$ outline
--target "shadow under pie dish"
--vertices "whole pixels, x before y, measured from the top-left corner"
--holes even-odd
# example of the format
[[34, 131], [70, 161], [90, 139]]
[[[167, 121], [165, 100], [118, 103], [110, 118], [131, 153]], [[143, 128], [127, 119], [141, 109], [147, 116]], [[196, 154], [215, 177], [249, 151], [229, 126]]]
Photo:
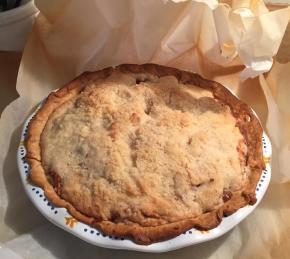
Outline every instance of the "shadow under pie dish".
[[172, 238], [193, 227], [204, 230], [215, 228], [222, 220], [223, 216], [228, 216], [243, 206], [256, 203], [255, 190], [264, 166], [262, 148], [262, 129], [258, 120], [249, 107], [234, 96], [223, 86], [215, 82], [203, 79], [199, 75], [167, 67], [151, 64], [143, 65], [124, 65], [95, 72], [85, 73], [50, 95], [29, 124], [26, 142], [26, 158], [30, 165], [30, 180], [43, 188], [46, 196], [57, 206], [65, 207], [75, 218], [100, 230], [107, 235], [128, 238], [139, 244], [148, 244]]

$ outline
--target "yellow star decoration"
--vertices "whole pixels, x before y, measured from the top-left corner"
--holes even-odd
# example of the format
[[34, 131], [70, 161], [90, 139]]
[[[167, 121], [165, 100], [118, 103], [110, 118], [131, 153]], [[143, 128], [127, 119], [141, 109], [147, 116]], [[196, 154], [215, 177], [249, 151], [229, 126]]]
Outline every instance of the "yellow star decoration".
[[78, 223], [78, 222], [75, 218], [71, 217], [65, 217], [66, 225], [72, 228], [73, 228], [76, 223]]
[[263, 158], [264, 160], [265, 165], [266, 164], [270, 162], [270, 157], [268, 157], [264, 156]]

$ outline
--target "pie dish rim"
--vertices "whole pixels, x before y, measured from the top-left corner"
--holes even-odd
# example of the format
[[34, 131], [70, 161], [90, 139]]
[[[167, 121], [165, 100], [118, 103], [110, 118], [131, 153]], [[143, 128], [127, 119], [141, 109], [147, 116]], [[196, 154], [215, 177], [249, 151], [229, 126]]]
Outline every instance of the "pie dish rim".
[[[137, 243], [147, 245], [152, 243], [170, 239], [194, 227], [197, 229], [208, 230], [216, 227], [221, 223], [223, 216], [228, 216], [248, 204], [253, 204], [256, 202], [255, 191], [257, 183], [264, 167], [264, 163], [262, 159], [262, 143], [259, 144], [263, 130], [258, 119], [249, 106], [242, 102], [230, 92], [227, 88], [216, 82], [204, 79], [200, 76], [196, 74], [154, 64], [132, 65], [125, 64], [114, 68], [107, 68], [99, 71], [83, 74], [60, 89], [50, 94], [45, 102], [29, 125], [26, 143], [27, 153], [26, 157], [30, 165], [30, 177], [32, 181], [44, 189], [45, 194], [52, 203], [58, 206], [65, 207], [70, 213], [74, 217], [79, 220], [95, 227], [108, 235], [120, 236], [132, 239]], [[250, 157], [249, 162], [254, 170], [251, 175], [249, 183], [242, 191], [236, 194], [220, 208], [214, 211], [200, 215], [200, 216], [154, 227], [130, 226], [123, 224], [117, 224], [107, 221], [96, 221], [94, 218], [86, 216], [74, 208], [73, 205], [59, 197], [45, 175], [44, 169], [41, 164], [41, 156], [40, 137], [46, 122], [50, 114], [63, 102], [69, 99], [80, 92], [90, 78], [97, 75], [101, 77], [107, 77], [114, 69], [118, 69], [124, 73], [147, 73], [159, 76], [173, 75], [181, 82], [187, 84], [193, 84], [197, 86], [211, 90], [215, 98], [221, 100], [226, 104], [230, 106], [233, 114], [241, 125], [239, 127], [247, 142], [250, 151], [254, 157]], [[249, 121], [245, 120], [245, 116], [251, 117]]]

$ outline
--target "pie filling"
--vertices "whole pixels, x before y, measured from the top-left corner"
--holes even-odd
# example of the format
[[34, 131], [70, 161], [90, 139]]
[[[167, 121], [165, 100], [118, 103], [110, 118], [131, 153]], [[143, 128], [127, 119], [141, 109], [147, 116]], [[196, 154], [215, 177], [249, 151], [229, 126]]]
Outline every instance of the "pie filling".
[[99, 221], [110, 221], [115, 223], [136, 224], [144, 227], [157, 226], [190, 218], [215, 210], [231, 199], [233, 193], [241, 190], [247, 181], [250, 170], [246, 160], [248, 150], [243, 136], [229, 107], [214, 97], [211, 91], [196, 86], [183, 84], [173, 76], [156, 77], [158, 76], [138, 75], [137, 81], [135, 74], [114, 71], [108, 78], [91, 82], [77, 95], [56, 108], [47, 121], [40, 140], [42, 165], [55, 190], [59, 196], [70, 203], [80, 212]]

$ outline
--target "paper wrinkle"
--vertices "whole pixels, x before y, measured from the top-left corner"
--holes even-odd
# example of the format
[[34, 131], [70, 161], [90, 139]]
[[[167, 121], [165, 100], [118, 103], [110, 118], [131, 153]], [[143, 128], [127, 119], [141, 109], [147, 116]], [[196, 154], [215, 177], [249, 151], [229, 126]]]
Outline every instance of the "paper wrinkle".
[[216, 8], [213, 12], [215, 24], [216, 24], [216, 28], [218, 40], [220, 47], [221, 53], [220, 53], [223, 58], [229, 62], [230, 62], [237, 56], [237, 52], [232, 38], [231, 33], [230, 24], [227, 17], [229, 16], [230, 8], [228, 5], [220, 5], [220, 6]]
[[[246, 67], [242, 75], [243, 79], [256, 76], [270, 69], [269, 61], [272, 62], [272, 57], [276, 54], [290, 16], [290, 8], [268, 13], [263, 1], [235, 1], [232, 8], [226, 4], [217, 4], [217, 1], [156, 1], [152, 0], [144, 1], [117, 1], [117, 3], [87, 0], [68, 4], [57, 12], [57, 20], [53, 21], [54, 14], [50, 12], [46, 20], [48, 25], [40, 25], [39, 34], [50, 56], [62, 58], [77, 65], [75, 72], [80, 73], [85, 69], [93, 70], [101, 64], [109, 65], [123, 63], [138, 63], [153, 62], [165, 64], [174, 64], [173, 60], [177, 58], [190, 50], [199, 51], [201, 56], [210, 63], [225, 67], [236, 65], [242, 65]], [[71, 18], [74, 10], [80, 10], [87, 5], [85, 16]], [[190, 70], [196, 69], [199, 65], [191, 64]], [[41, 11], [43, 6], [36, 1], [37, 6]], [[110, 58], [108, 53], [113, 54]], [[44, 26], [48, 28], [43, 31]], [[201, 69], [197, 70], [203, 74]]]
[[[262, 14], [267, 13], [269, 12], [263, 1], [259, 1], [243, 0], [233, 0], [231, 5], [233, 10], [240, 9], [250, 9], [250, 12], [254, 14], [256, 16], [258, 16]], [[247, 10], [246, 12], [248, 12]]]
[[[0, 164], [6, 164], [5, 168], [1, 167], [0, 182], [0, 241], [22, 255], [27, 247], [32, 250], [25, 258], [68, 258], [67, 254], [59, 252], [63, 247], [72, 256], [82, 256], [82, 247], [90, 259], [95, 257], [95, 251], [112, 259], [121, 253], [121, 258], [130, 258], [126, 252], [117, 252], [93, 247], [56, 228], [46, 236], [51, 241], [48, 247], [45, 241], [40, 241], [42, 235], [29, 230], [37, 229], [41, 233], [46, 233], [46, 228], [53, 228], [50, 223], [43, 223], [43, 219], [31, 206], [27, 212], [29, 201], [20, 185], [15, 160], [15, 151], [17, 144], [17, 131], [33, 107], [52, 90], [59, 87], [87, 69], [92, 71], [121, 63], [137, 63], [154, 62], [200, 73], [210, 79], [221, 80], [227, 86], [247, 97], [252, 95], [251, 88], [243, 88], [248, 81], [239, 82], [239, 74], [244, 78], [260, 75], [260, 83], [266, 97], [269, 112], [266, 127], [273, 144], [273, 181], [279, 183], [289, 181], [290, 174], [287, 162], [290, 156], [289, 137], [289, 104], [290, 95], [288, 86], [290, 70], [289, 64], [285, 67], [275, 63], [268, 77], [264, 78], [261, 74], [272, 68], [273, 58], [276, 54], [289, 19], [289, 8], [272, 12], [268, 11], [262, 1], [234, 1], [231, 5], [219, 4], [215, 1], [171, 1], [159, 0], [137, 1], [130, 0], [114, 1], [87, 0], [81, 1], [55, 0], [35, 0], [36, 4], [41, 13], [38, 17], [23, 55], [16, 86], [21, 97], [5, 108], [0, 121]], [[265, 255], [259, 258], [270, 258], [271, 251], [267, 251], [268, 243], [273, 237], [273, 250], [282, 239], [283, 229], [278, 227], [274, 232], [270, 229], [275, 227], [274, 221], [288, 222], [274, 213], [272, 208], [289, 195], [286, 187], [285, 192], [271, 200], [271, 194], [262, 205], [262, 209], [258, 210], [226, 236], [211, 242], [171, 253], [172, 258], [191, 258], [194, 253], [200, 258], [218, 258], [233, 257], [240, 254], [240, 258], [255, 258], [255, 255]], [[255, 229], [267, 216], [269, 220], [263, 231]], [[25, 231], [19, 231], [17, 216], [22, 212], [21, 224], [25, 226]], [[257, 102], [262, 102], [263, 96], [250, 97]], [[13, 220], [7, 222], [7, 215], [12, 215]], [[278, 187], [274, 194], [285, 189]], [[17, 202], [25, 197], [26, 202]], [[36, 227], [44, 224], [44, 229]], [[274, 209], [279, 210], [283, 205]]]
[[250, 62], [251, 65], [249, 66], [246, 65], [246, 68], [241, 72], [240, 76], [241, 80], [246, 80], [249, 76], [252, 78], [259, 76], [259, 75], [268, 71], [271, 69], [273, 63], [273, 59], [267, 60], [263, 59], [263, 61], [258, 61]]
[[19, 254], [17, 254], [12, 250], [8, 248], [2, 244], [0, 242], [0, 258], [11, 259], [23, 259], [23, 257], [18, 255]]
[[230, 21], [233, 35], [235, 35], [234, 39], [238, 54], [246, 68], [241, 75], [243, 79], [256, 77], [258, 75], [268, 71], [271, 67], [272, 63], [272, 58], [277, 52], [281, 42], [281, 38], [278, 40], [284, 33], [290, 17], [290, 8], [287, 8], [273, 12], [265, 13], [257, 17], [252, 16], [252, 14], [243, 17], [234, 13], [231, 14], [232, 18]]
[[[196, 1], [191, 1], [193, 2], [205, 4], [211, 9], [213, 9], [217, 7], [219, 3], [218, 2], [217, 0], [194, 0]], [[183, 2], [187, 2], [187, 0], [172, 0], [172, 1], [176, 3]], [[170, 1], [171, 0], [166, 0], [166, 1]]]
[[272, 163], [274, 172], [277, 172], [273, 176], [273, 182], [285, 182], [290, 181], [289, 159], [290, 157], [290, 107], [289, 103], [290, 97], [290, 90], [289, 86], [290, 78], [290, 63], [282, 64], [276, 62], [266, 78], [262, 74], [260, 77], [260, 83], [267, 101], [268, 109], [268, 116], [266, 126], [272, 141], [273, 151], [273, 161]]

